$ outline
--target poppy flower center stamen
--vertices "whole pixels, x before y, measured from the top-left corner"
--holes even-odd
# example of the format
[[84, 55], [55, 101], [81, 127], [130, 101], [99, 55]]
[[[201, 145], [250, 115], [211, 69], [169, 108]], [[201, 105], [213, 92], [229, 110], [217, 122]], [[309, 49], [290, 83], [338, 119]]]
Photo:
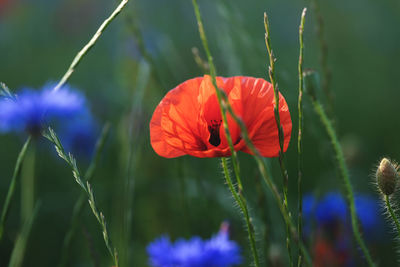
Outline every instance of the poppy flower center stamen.
[[209, 143], [214, 146], [216, 147], [220, 145], [221, 141], [220, 136], [220, 128], [222, 121], [223, 120], [211, 120], [211, 122], [208, 126], [208, 129], [210, 133]]

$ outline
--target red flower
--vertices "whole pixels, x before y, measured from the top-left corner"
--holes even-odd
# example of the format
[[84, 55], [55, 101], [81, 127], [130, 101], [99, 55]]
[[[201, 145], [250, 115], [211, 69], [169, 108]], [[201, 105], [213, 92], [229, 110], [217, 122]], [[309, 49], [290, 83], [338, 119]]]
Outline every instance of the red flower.
[[[231, 155], [222, 123], [222, 117], [213, 85], [210, 76], [205, 76], [188, 80], [167, 93], [155, 110], [150, 123], [150, 136], [152, 146], [156, 153], [167, 158], [179, 157], [186, 154], [198, 157], [218, 157]], [[228, 78], [217, 77], [217, 86], [225, 92], [234, 111], [245, 123], [250, 139], [263, 157], [274, 157], [279, 155], [279, 145], [278, 132], [273, 109], [275, 103], [272, 85], [267, 81], [250, 77], [237, 76]], [[279, 107], [280, 118], [284, 133], [284, 152], [287, 148], [290, 140], [292, 125], [287, 103], [284, 98], [280, 95]], [[227, 114], [228, 124], [235, 151], [240, 151], [251, 153], [241, 135], [240, 129], [231, 116]]]

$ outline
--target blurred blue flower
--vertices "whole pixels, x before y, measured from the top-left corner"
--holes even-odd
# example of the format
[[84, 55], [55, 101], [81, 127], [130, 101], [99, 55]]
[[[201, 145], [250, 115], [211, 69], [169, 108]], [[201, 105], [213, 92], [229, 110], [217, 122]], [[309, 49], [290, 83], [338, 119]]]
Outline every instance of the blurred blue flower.
[[[329, 226], [325, 230], [333, 231], [332, 225], [339, 224], [343, 226], [342, 230], [351, 231], [349, 209], [345, 200], [340, 193], [331, 192], [324, 195], [322, 199], [318, 201], [313, 194], [305, 194], [303, 197], [303, 228], [304, 236], [311, 236], [313, 219], [316, 219], [317, 225], [321, 227]], [[385, 223], [384, 222], [381, 215], [379, 200], [377, 198], [362, 194], [357, 194], [355, 197], [356, 212], [362, 228], [365, 237], [371, 240], [375, 240], [379, 239], [383, 236]]]
[[370, 239], [378, 239], [381, 235], [383, 228], [384, 223], [381, 215], [379, 201], [378, 199], [370, 196], [364, 195], [356, 195], [355, 200], [356, 209], [357, 215], [360, 221], [363, 232], [366, 237]]
[[240, 254], [240, 249], [236, 242], [229, 240], [228, 225], [224, 223], [219, 233], [208, 240], [203, 240], [198, 237], [194, 237], [189, 240], [179, 239], [173, 244], [168, 237], [164, 236], [157, 239], [148, 245], [147, 250], [150, 258], [149, 262], [151, 266], [156, 267], [227, 267], [236, 265], [242, 263], [242, 258]]
[[9, 98], [0, 98], [0, 132], [21, 131], [26, 131], [33, 135], [39, 135], [45, 125], [54, 119], [58, 119], [67, 118], [85, 111], [86, 109], [84, 95], [72, 90], [69, 86], [65, 85], [57, 91], [52, 91], [53, 85], [47, 85], [40, 91], [30, 89], [26, 89], [17, 95], [16, 101]]
[[317, 202], [315, 196], [309, 193], [303, 195], [302, 205], [303, 209], [303, 215], [305, 218], [309, 218], [312, 217], [315, 209], [316, 203]]
[[59, 133], [61, 142], [67, 152], [71, 152], [76, 157], [82, 156], [88, 159], [91, 158], [94, 152], [98, 131], [97, 125], [95, 121], [89, 112], [86, 112], [79, 116], [76, 116], [60, 126]]
[[302, 209], [303, 217], [303, 236], [308, 236], [311, 234], [313, 221], [315, 209], [317, 202], [315, 196], [309, 193], [303, 195], [302, 203], [303, 211]]
[[347, 205], [344, 199], [340, 193], [330, 192], [325, 195], [321, 201], [317, 204], [316, 209], [316, 217], [318, 225], [330, 225], [339, 222], [345, 223], [347, 219], [348, 212]]

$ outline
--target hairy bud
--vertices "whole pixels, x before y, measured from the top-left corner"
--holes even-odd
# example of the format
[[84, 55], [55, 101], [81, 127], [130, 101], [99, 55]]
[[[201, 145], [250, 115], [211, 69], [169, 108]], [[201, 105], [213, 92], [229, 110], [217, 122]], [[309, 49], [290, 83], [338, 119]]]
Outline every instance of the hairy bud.
[[388, 195], [392, 195], [395, 191], [398, 179], [398, 168], [397, 164], [392, 162], [388, 159], [387, 158], [383, 158], [380, 163], [378, 168], [377, 169], [376, 173], [376, 177], [379, 188], [383, 194]]

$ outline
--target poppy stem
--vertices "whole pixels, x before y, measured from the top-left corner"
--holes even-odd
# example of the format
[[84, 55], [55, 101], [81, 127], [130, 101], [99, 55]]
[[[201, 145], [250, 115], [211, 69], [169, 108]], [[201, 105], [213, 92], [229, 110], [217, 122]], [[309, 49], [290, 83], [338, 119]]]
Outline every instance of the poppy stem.
[[[62, 253], [60, 262], [58, 266], [62, 267], [66, 266], [68, 262], [69, 254], [70, 249], [73, 238], [78, 227], [79, 219], [80, 216], [84, 207], [85, 201], [86, 200], [85, 196], [82, 192], [79, 198], [75, 203], [70, 223], [70, 227], [67, 233], [64, 238], [63, 243]], [[89, 165], [89, 166], [84, 175], [84, 180], [89, 182], [92, 178], [98, 162], [102, 153], [105, 141], [107, 137], [110, 128], [110, 124], [106, 123], [103, 128], [100, 136], [96, 143], [94, 155]]]
[[[298, 108], [298, 169], [298, 231], [298, 235], [301, 240], [302, 238], [302, 194], [303, 196], [302, 187], [302, 183], [303, 161], [303, 145], [302, 141], [303, 119], [303, 53], [304, 49], [303, 42], [303, 37], [305, 18], [307, 8], [304, 8], [302, 12], [299, 29], [299, 52], [298, 73], [299, 85]], [[298, 251], [298, 257], [297, 266], [302, 266], [302, 255], [300, 249]]]
[[70, 167], [74, 176], [75, 180], [82, 189], [86, 194], [90, 206], [93, 214], [102, 228], [103, 238], [108, 251], [113, 261], [114, 266], [118, 267], [118, 254], [116, 248], [113, 247], [110, 237], [109, 237], [107, 224], [104, 216], [102, 212], [98, 210], [93, 191], [92, 187], [89, 182], [89, 181], [82, 179], [82, 176], [77, 166], [76, 161], [74, 157], [71, 153], [66, 153], [59, 139], [54, 130], [49, 127], [48, 132], [43, 133], [43, 136], [53, 143], [56, 151], [59, 157], [63, 159]]
[[[304, 256], [307, 264], [311, 266], [311, 260], [310, 255], [307, 249], [304, 245], [301, 239], [297, 238], [297, 233], [293, 223], [287, 211], [284, 207], [282, 203], [282, 199], [279, 193], [275, 184], [271, 178], [268, 174], [265, 167], [261, 156], [257, 149], [255, 148], [250, 139], [245, 125], [241, 119], [234, 113], [232, 107], [229, 102], [226, 95], [218, 89], [215, 76], [216, 75], [212, 57], [210, 51], [208, 47], [208, 43], [205, 35], [198, 6], [196, 0], [192, 0], [193, 5], [194, 7], [200, 35], [203, 45], [207, 55], [210, 69], [210, 73], [212, 77], [213, 84], [216, 90], [217, 98], [224, 118], [224, 108], [231, 115], [234, 120], [239, 126], [241, 130], [241, 134], [246, 143], [246, 144], [252, 153], [261, 174], [268, 187], [271, 189], [280, 211], [283, 217], [285, 222], [289, 227], [295, 238], [294, 239], [301, 249]], [[234, 150], [232, 155], [236, 155]], [[227, 136], [229, 142], [229, 133]]]
[[[265, 34], [265, 41], [269, 57], [270, 64], [268, 70], [270, 81], [273, 87], [275, 103], [274, 108], [274, 113], [277, 126], [278, 130], [278, 134], [280, 147], [279, 156], [279, 162], [282, 176], [283, 180], [283, 186], [284, 206], [290, 218], [291, 216], [288, 205], [288, 174], [287, 170], [285, 166], [284, 145], [284, 134], [282, 126], [280, 121], [279, 106], [280, 100], [279, 93], [279, 89], [275, 77], [275, 63], [276, 59], [272, 50], [270, 37], [269, 24], [267, 15], [264, 11], [264, 24], [266, 33]], [[286, 231], [287, 237], [286, 244], [288, 252], [289, 260], [289, 265], [293, 266], [292, 258], [291, 241], [291, 235], [289, 225], [286, 225]]]
[[[227, 120], [226, 109], [229, 104], [225, 94], [218, 88], [216, 80], [216, 71], [211, 54], [209, 49], [207, 40], [202, 22], [201, 16], [198, 5], [196, 0], [192, 0], [193, 5], [198, 26], [200, 37], [202, 41], [203, 46], [206, 52], [209, 65], [210, 73], [212, 79], [212, 83], [215, 89], [223, 123], [224, 130], [229, 146], [232, 155], [231, 158], [236, 180], [238, 185], [238, 192], [233, 188], [230, 187], [231, 191], [234, 196], [236, 201], [240, 207], [242, 211], [245, 218], [248, 233], [255, 266], [258, 267], [260, 266], [258, 254], [256, 246], [255, 237], [255, 230], [250, 218], [245, 198], [243, 195], [243, 187], [240, 176], [239, 163], [238, 159], [229, 130]], [[226, 164], [226, 159], [223, 159], [223, 165]], [[224, 173], [226, 168], [228, 166], [224, 166]], [[228, 174], [230, 173], [226, 173], [225, 176]], [[229, 185], [228, 177], [227, 180]]]
[[[252, 252], [254, 257], [259, 257], [256, 253], [254, 256], [254, 252], [258, 249], [256, 247], [256, 243], [254, 233], [254, 227], [251, 223], [250, 224], [251, 220], [245, 199], [241, 193], [236, 190], [233, 184], [230, 174], [227, 162], [227, 160], [225, 157], [221, 157], [221, 160], [223, 168], [225, 178], [229, 188], [236, 202], [239, 206], [244, 216], [246, 223], [248, 235], [250, 242]], [[257, 259], [257, 264], [259, 264], [258, 262], [258, 258]], [[255, 265], [258, 266], [260, 265]]]
[[389, 212], [395, 224], [397, 232], [400, 238], [400, 224], [398, 219], [391, 206], [390, 199], [391, 198], [387, 195], [384, 196], [386, 205]]
[[21, 169], [23, 161], [25, 157], [26, 152], [31, 140], [31, 137], [28, 137], [19, 153], [11, 180], [4, 205], [2, 210], [0, 222], [0, 242], [3, 236], [6, 220], [7, 220], [10, 208], [13, 198], [16, 186], [17, 181], [17, 177], [19, 176]]
[[280, 194], [275, 184], [272, 179], [269, 175], [267, 171], [263, 162], [262, 157], [258, 150], [254, 146], [252, 142], [249, 137], [246, 126], [243, 122], [234, 112], [229, 102], [225, 102], [227, 111], [232, 117], [239, 126], [240, 127], [242, 136], [245, 141], [247, 146], [253, 155], [263, 179], [272, 192], [277, 204], [279, 209], [286, 224], [289, 225], [289, 228], [294, 238], [294, 240], [300, 248], [307, 264], [307, 265], [311, 265], [311, 260], [310, 255], [307, 249], [304, 245], [302, 241], [298, 236], [295, 226], [289, 214], [285, 208]]
[[67, 81], [75, 70], [75, 69], [79, 64], [81, 60], [95, 44], [101, 35], [107, 27], [112, 21], [122, 10], [125, 7], [129, 0], [122, 0], [115, 10], [113, 12], [100, 26], [96, 32], [86, 45], [80, 50], [73, 60], [70, 66], [67, 71], [59, 82], [53, 89], [55, 91], [59, 90]]
[[[311, 100], [314, 110], [319, 117], [329, 137], [335, 153], [337, 162], [344, 184], [347, 195], [348, 200], [350, 207], [351, 220], [353, 232], [354, 236], [364, 255], [369, 266], [375, 266], [369, 251], [366, 245], [361, 236], [357, 216], [355, 204], [354, 195], [348, 171], [344, 158], [343, 152], [338, 139], [332, 123], [328, 117], [321, 104], [316, 98], [314, 93], [315, 88], [312, 88], [315, 86], [312, 82], [308, 83], [307, 81], [306, 86], [307, 92], [310, 93]], [[311, 78], [309, 73], [305, 73], [306, 81]]]

